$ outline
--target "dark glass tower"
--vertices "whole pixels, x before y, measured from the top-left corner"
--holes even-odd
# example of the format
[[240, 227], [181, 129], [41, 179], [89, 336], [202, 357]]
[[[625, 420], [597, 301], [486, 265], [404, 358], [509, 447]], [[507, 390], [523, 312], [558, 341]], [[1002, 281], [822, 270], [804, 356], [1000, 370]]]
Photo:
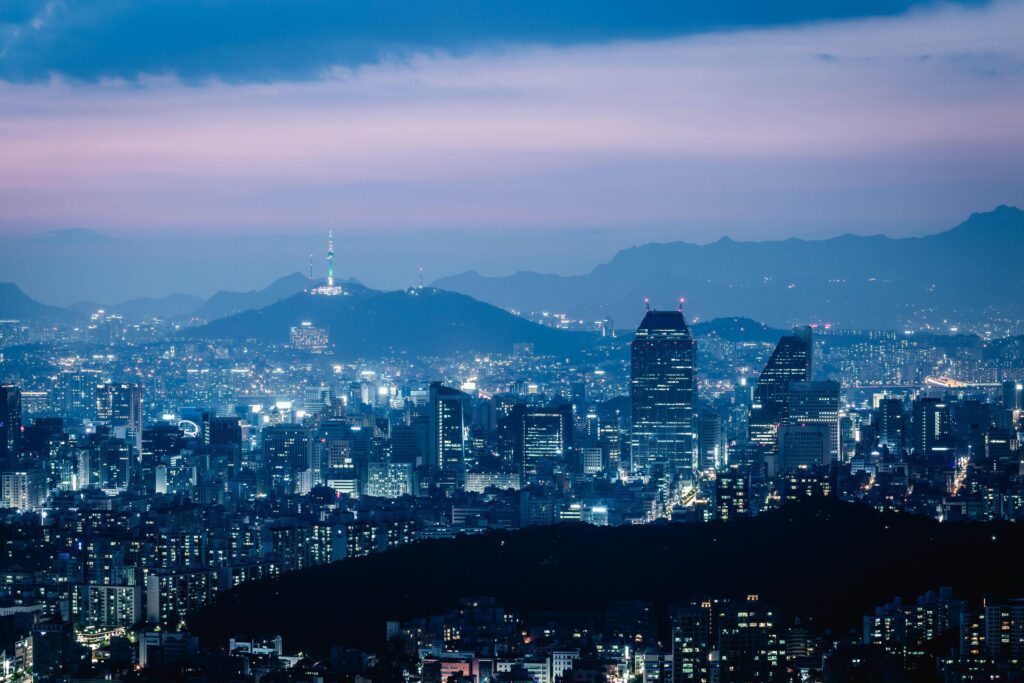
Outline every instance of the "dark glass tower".
[[693, 471], [694, 458], [695, 344], [681, 311], [648, 311], [632, 343], [631, 387], [632, 409], [632, 428], [631, 451], [634, 472], [649, 473], [658, 465], [679, 473]]
[[430, 465], [434, 471], [453, 476], [458, 480], [464, 476], [464, 466], [466, 461], [465, 414], [469, 396], [461, 391], [445, 386], [437, 381], [430, 384], [429, 393], [430, 416], [429, 435], [431, 460]]
[[757, 382], [749, 417], [749, 439], [752, 446], [763, 456], [776, 455], [778, 451], [777, 434], [779, 426], [785, 419], [787, 414], [786, 407], [790, 382], [810, 381], [812, 377], [813, 347], [811, 327], [800, 327], [793, 330], [793, 334], [785, 336], [779, 341]]
[[0, 389], [0, 469], [14, 467], [17, 461], [19, 442], [21, 437], [22, 417], [21, 394], [19, 387], [12, 384], [1, 384]]

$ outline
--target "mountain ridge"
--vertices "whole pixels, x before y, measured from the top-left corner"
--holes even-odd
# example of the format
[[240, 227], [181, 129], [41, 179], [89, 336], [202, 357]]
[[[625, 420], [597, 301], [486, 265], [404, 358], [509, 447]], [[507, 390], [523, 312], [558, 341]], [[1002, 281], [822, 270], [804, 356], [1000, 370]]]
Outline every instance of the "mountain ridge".
[[428, 287], [384, 292], [351, 283], [346, 285], [347, 295], [321, 296], [303, 291], [264, 307], [227, 316], [186, 332], [191, 337], [238, 340], [253, 339], [267, 343], [287, 343], [291, 328], [306, 322], [327, 329], [336, 355], [343, 357], [374, 357], [397, 353], [414, 353], [424, 355], [448, 355], [453, 352], [511, 352], [515, 343], [533, 343], [538, 353], [573, 354], [599, 339], [593, 334], [560, 330], [543, 326], [465, 295]]
[[13, 282], [0, 282], [0, 318], [17, 319], [36, 319], [60, 321], [72, 321], [82, 318], [81, 314], [72, 310], [44, 304], [26, 294]]
[[[490, 278], [473, 271], [436, 280], [432, 285], [466, 294], [501, 307], [527, 311], [557, 311], [576, 317], [600, 319], [610, 317], [630, 328], [641, 317], [644, 298], [663, 304], [685, 294], [690, 312], [703, 319], [731, 316], [752, 317], [771, 325], [784, 326], [807, 321], [831, 321], [850, 326], [896, 328], [922, 310], [935, 310], [937, 318], [960, 316], [977, 308], [979, 301], [999, 301], [1000, 295], [1024, 284], [1024, 210], [1004, 205], [992, 211], [975, 213], [953, 229], [921, 237], [900, 237], [843, 235], [821, 240], [790, 239], [758, 242], [723, 239], [703, 245], [680, 241], [647, 243], [624, 249], [586, 274], [569, 276], [528, 272]], [[1009, 314], [1024, 318], [1024, 303], [1007, 298]]]

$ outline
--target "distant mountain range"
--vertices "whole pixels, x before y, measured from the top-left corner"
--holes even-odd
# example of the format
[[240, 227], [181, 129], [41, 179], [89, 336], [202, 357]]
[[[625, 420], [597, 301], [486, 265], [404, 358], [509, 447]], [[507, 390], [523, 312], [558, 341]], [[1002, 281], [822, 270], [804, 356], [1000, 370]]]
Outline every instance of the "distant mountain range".
[[680, 296], [686, 297], [686, 311], [689, 318], [708, 319], [724, 316], [748, 316], [777, 326], [816, 321], [830, 321], [853, 327], [895, 328], [920, 311], [931, 312], [933, 319], [981, 319], [986, 304], [998, 305], [1007, 316], [1024, 317], [1024, 300], [1019, 295], [1024, 279], [1024, 210], [1003, 205], [990, 212], [973, 214], [967, 221], [949, 231], [918, 238], [846, 235], [830, 239], [739, 242], [726, 238], [704, 246], [682, 242], [648, 244], [624, 250], [583, 276], [564, 276], [524, 272], [502, 277], [488, 277], [472, 272], [435, 280], [435, 287], [465, 294], [500, 307], [523, 311], [554, 311], [585, 319], [612, 318], [620, 328], [633, 328], [643, 315], [643, 300], [648, 297], [656, 307], [673, 306]]
[[46, 305], [28, 296], [14, 283], [0, 282], [0, 319], [15, 319], [20, 320], [31, 319], [61, 321], [72, 321], [83, 316], [77, 312], [69, 309]]
[[296, 272], [278, 279], [263, 289], [244, 292], [220, 291], [192, 311], [192, 316], [206, 320], [214, 320], [240, 312], [264, 307], [287, 298], [310, 287], [314, 283], [303, 274]]
[[205, 301], [200, 297], [193, 295], [178, 293], [174, 293], [163, 297], [147, 297], [130, 300], [119, 304], [107, 305], [90, 301], [77, 302], [68, 308], [86, 316], [99, 310], [103, 310], [108, 313], [116, 313], [131, 319], [144, 319], [149, 317], [166, 318], [175, 318], [187, 316]]
[[[698, 335], [705, 334], [699, 327], [710, 320], [717, 336], [772, 339], [793, 324], [832, 321], [845, 327], [896, 329], [924, 312], [930, 319], [973, 322], [1000, 317], [1024, 320], [1024, 300], [1018, 295], [1024, 285], [1024, 210], [1003, 206], [990, 212], [975, 214], [954, 229], [921, 238], [862, 237], [850, 235], [815, 241], [738, 242], [725, 238], [711, 244], [653, 243], [624, 250], [583, 276], [564, 276], [522, 272], [503, 277], [486, 277], [474, 272], [443, 278], [433, 283], [437, 290], [460, 293], [506, 310], [563, 312], [577, 319], [613, 319], [619, 329], [633, 329], [644, 313], [643, 300], [649, 297], [654, 307], [673, 307], [680, 296], [686, 296], [685, 310]], [[168, 319], [211, 321], [275, 305], [319, 283], [294, 272], [261, 289], [244, 292], [221, 291], [206, 300], [187, 294], [135, 299], [117, 304], [82, 302], [63, 310], [34, 300], [12, 283], [0, 283], [0, 318], [74, 320], [101, 308], [134, 319], [157, 317]], [[459, 310], [444, 312], [452, 322]]]
[[491, 352], [511, 352], [515, 343], [531, 343], [539, 353], [571, 354], [596, 341], [596, 335], [546, 327], [461, 294], [429, 288], [382, 292], [351, 283], [346, 286], [349, 294], [341, 296], [320, 296], [302, 292], [265, 307], [228, 316], [187, 332], [189, 336], [208, 339], [255, 340], [271, 343], [288, 341], [291, 328], [305, 322], [327, 329], [336, 355], [343, 357], [377, 357], [390, 354], [445, 355], [460, 351]]

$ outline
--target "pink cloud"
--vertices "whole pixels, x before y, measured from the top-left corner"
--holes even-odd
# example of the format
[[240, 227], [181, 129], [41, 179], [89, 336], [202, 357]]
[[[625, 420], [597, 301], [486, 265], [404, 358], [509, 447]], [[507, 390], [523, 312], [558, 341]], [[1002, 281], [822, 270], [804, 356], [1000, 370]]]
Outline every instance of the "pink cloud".
[[[216, 82], [194, 87], [166, 78], [127, 83], [0, 85], [0, 229], [84, 225], [108, 228], [309, 225], [342, 215], [367, 225], [585, 225], [641, 221], [666, 223], [701, 216], [751, 221], [767, 206], [794, 216], [823, 215], [832, 195], [857, 184], [879, 211], [910, 211], [899, 199], [900, 182], [919, 185], [905, 199], [920, 202], [928, 164], [942, 164], [934, 186], [991, 187], [959, 198], [964, 203], [987, 202], [1006, 190], [988, 181], [1024, 168], [1024, 3], [1001, 2], [982, 9], [942, 8], [896, 18], [824, 23], [791, 28], [715, 34], [689, 39], [570, 48], [512, 48], [458, 58], [423, 55], [407, 63], [333, 72], [318, 82], [234, 86]], [[793, 209], [797, 199], [813, 202], [810, 208]], [[749, 197], [749, 208], [738, 207], [736, 197]], [[1021, 191], [1000, 201], [1024, 201]], [[809, 189], [821, 192], [816, 206]]]

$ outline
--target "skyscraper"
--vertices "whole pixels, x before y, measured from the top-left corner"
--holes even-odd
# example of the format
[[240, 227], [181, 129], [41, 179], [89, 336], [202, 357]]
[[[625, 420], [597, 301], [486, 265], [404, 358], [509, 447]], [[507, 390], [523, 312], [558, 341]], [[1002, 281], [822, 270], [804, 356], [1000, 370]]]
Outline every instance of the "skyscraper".
[[876, 427], [879, 444], [898, 453], [904, 447], [906, 427], [902, 400], [898, 398], [884, 398], [879, 402], [875, 417]]
[[96, 391], [96, 416], [98, 420], [114, 427], [128, 427], [130, 438], [126, 439], [132, 443], [137, 452], [141, 451], [143, 421], [142, 398], [142, 387], [136, 384], [124, 383], [110, 383], [97, 386]]
[[786, 424], [792, 426], [801, 426], [820, 425], [826, 429], [827, 439], [821, 461], [824, 464], [838, 461], [840, 454], [839, 409], [840, 386], [837, 381], [794, 381], [789, 383], [788, 387], [786, 409]]
[[913, 403], [913, 430], [911, 442], [915, 453], [918, 457], [937, 458], [951, 458], [954, 450], [953, 437], [952, 410], [944, 400], [933, 397], [921, 397]]
[[458, 390], [445, 386], [438, 381], [430, 384], [429, 396], [430, 414], [429, 433], [431, 462], [429, 466], [437, 472], [454, 475], [458, 480], [466, 460], [465, 425], [465, 412], [468, 395]]
[[749, 416], [749, 439], [753, 447], [763, 456], [772, 456], [778, 453], [777, 431], [786, 417], [789, 382], [810, 381], [812, 377], [813, 355], [813, 341], [810, 327], [794, 328], [792, 335], [782, 336], [757, 381]]
[[22, 421], [21, 393], [19, 387], [13, 384], [1, 384], [0, 389], [0, 468], [11, 468], [16, 464]]
[[705, 411], [700, 413], [698, 420], [698, 465], [702, 470], [723, 468], [727, 463], [727, 441], [724, 426], [720, 415], [712, 411]]
[[309, 430], [299, 425], [281, 424], [264, 428], [262, 435], [266, 466], [272, 488], [279, 493], [290, 494], [296, 492], [296, 484], [300, 473], [310, 469], [311, 465], [311, 435]]
[[631, 377], [632, 423], [631, 453], [634, 471], [648, 474], [655, 465], [680, 473], [693, 470], [694, 462], [695, 345], [681, 310], [675, 311], [648, 311], [637, 331], [631, 346]]

